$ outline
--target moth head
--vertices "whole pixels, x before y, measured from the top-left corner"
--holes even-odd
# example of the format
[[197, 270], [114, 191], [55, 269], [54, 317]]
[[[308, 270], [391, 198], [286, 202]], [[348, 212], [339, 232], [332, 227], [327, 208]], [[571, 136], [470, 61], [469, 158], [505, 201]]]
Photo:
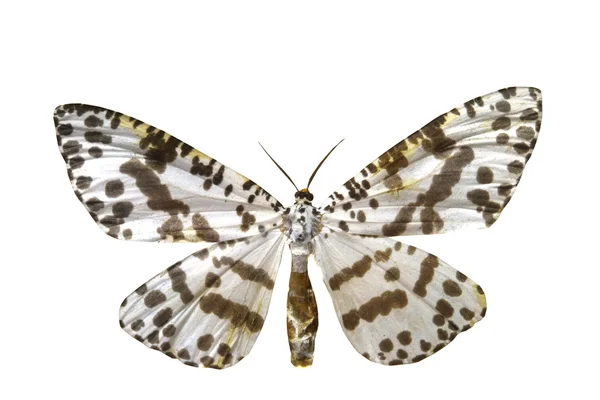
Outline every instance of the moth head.
[[310, 204], [314, 198], [313, 194], [309, 192], [307, 188], [305, 188], [300, 190], [295, 193], [295, 202], [298, 203], [306, 203]]

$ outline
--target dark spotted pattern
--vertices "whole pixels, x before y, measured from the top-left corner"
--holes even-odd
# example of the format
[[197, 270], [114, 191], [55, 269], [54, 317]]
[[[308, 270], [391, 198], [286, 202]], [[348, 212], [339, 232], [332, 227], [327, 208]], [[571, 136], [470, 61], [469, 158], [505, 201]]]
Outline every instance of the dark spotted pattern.
[[212, 346], [214, 342], [214, 338], [211, 334], [207, 334], [199, 337], [197, 341], [197, 346], [199, 350], [205, 351], [209, 350]]
[[371, 268], [372, 259], [368, 256], [364, 256], [363, 258], [357, 261], [350, 267], [344, 268], [338, 273], [333, 276], [329, 281], [329, 285], [332, 291], [339, 290], [341, 285], [355, 277], [360, 277], [364, 276], [367, 271]]
[[[447, 345], [461, 332], [468, 330], [485, 315], [485, 296], [478, 285], [437, 258], [412, 246], [405, 246], [389, 238], [358, 237], [339, 232], [332, 232], [327, 242], [323, 239], [318, 242], [316, 258], [326, 271], [336, 271], [328, 276], [329, 281], [350, 275], [340, 261], [356, 254], [369, 254], [376, 267], [366, 271], [362, 277], [354, 277], [335, 290], [330, 284], [330, 291], [342, 325], [348, 337], [358, 351], [368, 360], [387, 365], [398, 365], [417, 362], [435, 353]], [[343, 245], [349, 254], [327, 256], [334, 251], [327, 246], [337, 248]], [[382, 285], [387, 289], [384, 293], [377, 292]]]
[[199, 305], [202, 311], [208, 314], [212, 313], [223, 319], [229, 319], [234, 327], [244, 326], [251, 332], [257, 332], [262, 328], [264, 321], [262, 317], [258, 314], [249, 310], [247, 306], [229, 300], [216, 293], [210, 293], [201, 297]]
[[386, 281], [395, 281], [399, 280], [400, 276], [400, 271], [398, 268], [394, 267], [393, 267], [385, 271], [384, 277]]
[[166, 301], [166, 297], [161, 291], [157, 290], [150, 291], [152, 292], [147, 293], [144, 299], [144, 302], [147, 307], [152, 308]]
[[[69, 104], [57, 107], [54, 117], [58, 144], [67, 165], [67, 171], [77, 196], [86, 207], [92, 197], [102, 202], [108, 207], [97, 210], [88, 209], [92, 217], [108, 235], [119, 239], [153, 241], [216, 241], [223, 238], [232, 239], [251, 235], [258, 231], [258, 225], [276, 227], [282, 222], [279, 213], [284, 210], [281, 204], [259, 186], [181, 141], [163, 131], [132, 117], [98, 107], [79, 104]], [[234, 203], [224, 203], [228, 199], [251, 201], [254, 209], [247, 211], [254, 217], [254, 211], [264, 211], [256, 225], [248, 224], [236, 226], [235, 222], [221, 219], [223, 226], [213, 226], [212, 216], [195, 209], [197, 203], [206, 208], [206, 201], [198, 203], [197, 198], [208, 198], [225, 211], [229, 204], [236, 208]], [[158, 224], [155, 231], [136, 232], [137, 220]], [[209, 226], [213, 231], [195, 232], [192, 218], [199, 211], [207, 222], [200, 221], [200, 231]], [[131, 206], [118, 205], [116, 213], [112, 213], [115, 204], [125, 194]], [[190, 175], [188, 184], [181, 180], [180, 168], [184, 168]], [[102, 176], [94, 176], [98, 171], [103, 171]], [[220, 228], [219, 234], [215, 236], [216, 228]]]
[[[268, 235], [220, 242], [172, 265], [166, 270], [139, 288], [123, 302], [120, 313], [121, 325], [123, 329], [150, 348], [157, 350], [190, 366], [201, 366], [218, 369], [228, 367], [241, 360], [250, 349], [263, 325], [266, 309], [273, 286], [271, 275], [285, 243], [280, 233], [264, 232]], [[257, 250], [275, 257], [261, 261], [262, 268], [245, 262], [246, 257], [253, 259]], [[218, 292], [224, 285], [239, 288], [231, 292]], [[268, 244], [273, 250], [264, 249]], [[190, 341], [189, 334], [195, 335]]]
[[355, 309], [350, 310], [349, 312], [342, 315], [343, 324], [346, 329], [351, 331], [359, 325], [361, 320], [372, 322], [380, 315], [384, 316], [389, 314], [394, 308], [402, 308], [406, 306], [408, 302], [406, 293], [402, 290], [398, 289], [394, 291], [387, 291], [378, 296], [371, 299], [366, 303]]
[[173, 291], [179, 293], [181, 302], [186, 304], [192, 301], [194, 297], [188, 286], [186, 282], [186, 274], [180, 267], [182, 262], [178, 262], [167, 269], [168, 275], [171, 281], [171, 286]]
[[392, 253], [392, 249], [388, 247], [385, 251], [379, 250], [375, 251], [374, 256], [375, 261], [379, 263], [387, 262], [390, 258]]
[[434, 269], [438, 267], [439, 263], [438, 258], [433, 255], [429, 255], [421, 262], [420, 274], [418, 279], [414, 286], [413, 291], [415, 293], [421, 297], [425, 297], [427, 294], [427, 285], [433, 281], [434, 273]]
[[[534, 147], [540, 127], [542, 111], [541, 94], [538, 89], [510, 87], [469, 101], [434, 120], [387, 151], [332, 195], [320, 209], [324, 213], [323, 222], [325, 226], [351, 233], [379, 236], [393, 236], [413, 234], [432, 234], [456, 230], [466, 226], [489, 227], [494, 223], [511, 197]], [[473, 218], [472, 211], [479, 213], [479, 219]]]

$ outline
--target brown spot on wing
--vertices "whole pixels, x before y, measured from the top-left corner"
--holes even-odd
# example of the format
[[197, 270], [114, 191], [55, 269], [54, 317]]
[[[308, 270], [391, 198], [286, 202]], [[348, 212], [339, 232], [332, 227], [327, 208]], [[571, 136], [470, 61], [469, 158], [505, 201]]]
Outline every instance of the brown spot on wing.
[[473, 319], [475, 315], [474, 312], [469, 309], [465, 307], [462, 307], [460, 311], [461, 316], [466, 320], [469, 321]]
[[143, 328], [145, 325], [144, 321], [140, 319], [138, 319], [131, 324], [131, 329], [136, 332]]
[[186, 304], [192, 301], [194, 297], [186, 282], [186, 274], [180, 267], [182, 262], [178, 262], [173, 265], [167, 269], [167, 272], [171, 281], [172, 288], [175, 292], [179, 293], [181, 301]]
[[366, 216], [363, 210], [359, 210], [357, 214], [357, 220], [360, 222], [365, 222], [366, 220]]
[[91, 143], [95, 143], [110, 144], [112, 141], [112, 137], [103, 133], [99, 131], [89, 131], [85, 132], [84, 137], [87, 141]]
[[364, 257], [357, 261], [350, 267], [344, 268], [339, 272], [333, 275], [329, 280], [329, 285], [332, 291], [339, 290], [342, 284], [350, 280], [355, 277], [363, 277], [366, 273], [371, 267], [372, 259], [368, 256], [362, 256]]
[[115, 198], [121, 196], [124, 192], [124, 185], [122, 181], [117, 179], [118, 180], [114, 180], [108, 181], [105, 185], [105, 193], [107, 197], [111, 198]]
[[143, 284], [135, 290], [135, 293], [141, 296], [145, 294], [147, 291], [147, 285], [145, 284]]
[[91, 128], [98, 127], [102, 127], [103, 125], [103, 120], [99, 118], [94, 115], [89, 115], [84, 121], [84, 125]]
[[96, 146], [93, 146], [89, 148], [88, 152], [90, 156], [94, 158], [98, 158], [102, 157], [103, 153], [103, 150], [100, 148]]
[[535, 135], [535, 131], [531, 127], [525, 126], [520, 126], [516, 131], [517, 136], [522, 139], [526, 140], [530, 140], [534, 139]]
[[74, 140], [70, 140], [63, 144], [63, 153], [62, 151], [63, 156], [68, 156], [76, 154], [81, 150], [82, 146], [78, 141]]
[[382, 352], [389, 352], [393, 350], [393, 345], [392, 341], [388, 338], [386, 338], [379, 343], [379, 347]]
[[208, 293], [200, 298], [199, 305], [202, 311], [208, 314], [211, 313], [222, 319], [230, 320], [231, 324], [235, 327], [246, 326], [250, 332], [257, 332], [262, 328], [264, 321], [262, 317], [256, 312], [250, 311], [248, 307], [242, 304], [231, 301], [216, 293]]
[[356, 309], [352, 309], [347, 313], [341, 316], [344, 326], [347, 330], [354, 330], [359, 324], [361, 319], [368, 322], [372, 322], [380, 315], [385, 316], [389, 314], [392, 310], [397, 308], [400, 309], [405, 307], [408, 303], [407, 293], [402, 290], [398, 289], [397, 290], [384, 292], [379, 296], [374, 297]]
[[190, 211], [189, 206], [182, 201], [173, 199], [167, 185], [161, 183], [160, 179], [156, 173], [137, 159], [132, 159], [121, 165], [119, 171], [135, 179], [137, 187], [148, 199], [147, 204], [150, 209], [163, 211], [171, 215], [176, 215], [180, 213], [187, 216]]
[[389, 189], [395, 189], [393, 190], [402, 189], [403, 184], [403, 181], [400, 175], [401, 174], [395, 174], [387, 177], [383, 180], [383, 184]]
[[373, 198], [371, 200], [370, 198], [369, 204], [371, 208], [376, 209], [379, 207], [379, 204], [377, 200]]
[[386, 271], [384, 278], [387, 281], [395, 281], [399, 280], [400, 274], [400, 270], [394, 266]]
[[210, 348], [213, 344], [214, 340], [214, 338], [211, 334], [207, 334], [199, 337], [197, 341], [197, 345], [198, 349], [202, 351], [206, 351], [210, 349]]
[[252, 265], [246, 263], [241, 260], [234, 260], [228, 257], [222, 257], [220, 261], [221, 264], [229, 265], [231, 266], [230, 270], [240, 276], [241, 279], [246, 280], [252, 281], [260, 284], [268, 289], [273, 289], [274, 285], [274, 281], [270, 277], [267, 271], [261, 268], [257, 268]]
[[231, 350], [230, 346], [225, 343], [220, 343], [217, 349], [217, 353], [221, 356], [224, 357], [230, 354]]
[[376, 251], [374, 255], [374, 258], [376, 262], [387, 262], [391, 256], [392, 250], [391, 248], [388, 248], [384, 251]]
[[207, 258], [209, 254], [209, 250], [207, 249], [203, 249], [199, 251], [195, 253], [194, 252], [194, 257], [195, 256], [201, 260], [203, 260]]
[[340, 221], [339, 224], [339, 228], [346, 232], [350, 231], [349, 230], [349, 228], [346, 222], [344, 221]]
[[154, 316], [153, 320], [153, 324], [158, 327], [162, 327], [167, 324], [172, 317], [173, 315], [173, 311], [171, 308], [167, 307], [160, 311]]
[[[146, 134], [139, 142], [140, 149], [145, 150], [145, 158], [149, 167], [160, 173], [164, 172], [167, 164], [175, 161], [178, 156], [177, 149], [184, 143], [180, 140], [167, 134], [163, 131], [149, 125], [146, 129]], [[143, 123], [134, 119], [133, 127], [135, 128]], [[182, 153], [185, 152], [189, 153], [191, 146], [187, 146], [184, 150], [182, 147]]]
[[452, 306], [444, 299], [439, 299], [436, 305], [436, 310], [440, 312], [444, 317], [449, 318], [453, 316], [454, 310]]
[[221, 282], [219, 275], [216, 274], [211, 272], [208, 272], [205, 278], [205, 286], [208, 288], [214, 287], [217, 288], [220, 286]]
[[190, 359], [190, 355], [187, 349], [182, 349], [178, 351], [177, 356], [179, 358], [184, 360], [188, 360]]
[[[436, 204], [445, 200], [452, 194], [452, 189], [460, 180], [463, 170], [474, 158], [474, 152], [472, 148], [466, 146], [462, 146], [453, 154], [445, 160], [440, 172], [433, 177], [431, 185], [423, 195], [418, 197], [415, 202], [401, 208], [392, 223], [386, 224], [382, 227], [382, 233], [386, 236], [397, 236], [404, 233], [412, 219], [417, 206], [426, 207], [421, 213], [422, 222], [424, 222], [424, 233], [434, 233], [433, 226], [435, 225], [436, 229], [441, 229], [443, 222], [434, 212], [433, 208]], [[430, 210], [426, 211], [428, 207]]]
[[508, 143], [509, 141], [509, 135], [505, 133], [501, 133], [497, 135], [496, 140], [497, 143], [503, 145]]
[[523, 121], [535, 121], [539, 119], [539, 115], [537, 111], [532, 108], [527, 108], [529, 109], [524, 110], [519, 118]]
[[163, 328], [162, 332], [165, 337], [172, 337], [176, 332], [176, 328], [174, 325], [170, 324]]
[[445, 324], [445, 320], [446, 321], [444, 316], [440, 314], [436, 314], [432, 319], [432, 322], [437, 326], [442, 326]]
[[195, 213], [192, 218], [192, 224], [193, 228], [196, 232], [197, 237], [202, 241], [211, 242], [219, 242], [219, 235], [217, 231], [212, 228], [208, 222], [200, 213]]
[[477, 174], [476, 178], [478, 183], [483, 184], [487, 184], [492, 182], [493, 180], [493, 175], [494, 177], [492, 170], [488, 167], [480, 167], [477, 172]]
[[67, 136], [72, 134], [73, 130], [73, 128], [71, 124], [59, 124], [56, 128], [57, 133], [62, 136]]
[[480, 189], [475, 189], [467, 193], [467, 198], [474, 204], [478, 206], [478, 211], [481, 211], [485, 222], [487, 227], [491, 226], [496, 220], [495, 214], [501, 210], [501, 204], [491, 201], [490, 200], [490, 194], [486, 190]]
[[78, 189], [83, 190], [88, 189], [90, 186], [92, 182], [92, 178], [88, 176], [79, 176], [76, 181], [76, 185]]
[[250, 213], [248, 212], [244, 212], [241, 219], [242, 219], [241, 223], [240, 230], [244, 232], [247, 232], [250, 228], [256, 221], [256, 217]]
[[412, 336], [410, 331], [401, 331], [397, 336], [398, 341], [403, 345], [405, 346], [409, 345], [412, 341]]
[[431, 343], [422, 339], [420, 342], [420, 347], [423, 352], [427, 352], [431, 349], [432, 345]]
[[439, 261], [437, 257], [430, 254], [423, 260], [421, 264], [420, 273], [419, 277], [414, 286], [413, 292], [422, 297], [425, 297], [427, 294], [427, 290], [426, 288], [429, 283], [432, 282], [434, 276], [435, 270], [439, 265]]
[[118, 202], [113, 205], [112, 208], [113, 213], [116, 218], [126, 218], [130, 215], [134, 208], [132, 203], [128, 201], [123, 201], [125, 202]]
[[172, 216], [164, 222], [157, 230], [162, 239], [167, 239], [170, 235], [175, 241], [180, 240], [184, 240], [185, 238], [182, 232], [184, 227], [181, 219], [177, 216]]
[[147, 307], [152, 308], [166, 301], [166, 297], [161, 291], [157, 290], [152, 290], [151, 292], [147, 293], [145, 297], [144, 298], [144, 302]]
[[454, 281], [453, 281], [449, 279], [444, 281], [442, 285], [444, 290], [444, 293], [452, 297], [457, 297], [461, 295], [462, 294], [462, 290], [458, 284]]
[[496, 109], [501, 112], [507, 113], [510, 112], [511, 108], [511, 107], [510, 103], [504, 100], [502, 100], [496, 103]]

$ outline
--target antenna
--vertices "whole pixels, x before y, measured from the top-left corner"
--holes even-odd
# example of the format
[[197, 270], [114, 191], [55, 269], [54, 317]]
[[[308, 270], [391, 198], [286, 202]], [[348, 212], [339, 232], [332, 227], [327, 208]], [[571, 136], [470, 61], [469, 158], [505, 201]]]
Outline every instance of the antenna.
[[307, 190], [310, 185], [317, 172], [324, 162], [328, 157], [328, 156], [345, 140], [343, 139], [335, 145], [327, 154], [318, 165], [311, 176], [309, 180], [307, 186]]
[[299, 190], [293, 181], [290, 177], [276, 161], [270, 155], [262, 145], [259, 141], [259, 144], [261, 147], [273, 162], [279, 169], [288, 179], [296, 189], [296, 191], [300, 191]]

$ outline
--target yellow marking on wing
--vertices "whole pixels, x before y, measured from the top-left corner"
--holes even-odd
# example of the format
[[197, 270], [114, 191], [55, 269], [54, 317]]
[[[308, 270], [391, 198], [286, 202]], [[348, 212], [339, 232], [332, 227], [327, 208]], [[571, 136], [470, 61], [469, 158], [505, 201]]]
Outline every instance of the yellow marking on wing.
[[[148, 136], [147, 130], [150, 125], [143, 123], [134, 128], [133, 125], [136, 120], [135, 119], [131, 120], [129, 116], [121, 115], [119, 128], [128, 128], [138, 136], [140, 140]], [[209, 156], [194, 148], [183, 158], [192, 159], [197, 156], [199, 160], [204, 162], [208, 162], [213, 159]], [[229, 168], [228, 172], [240, 178], [244, 181], [250, 180], [248, 178], [241, 174], [230, 169]], [[164, 135], [165, 140], [172, 136], [165, 132]]]
[[[241, 335], [245, 335], [247, 340], [250, 340], [250, 337], [255, 334], [248, 329], [244, 323], [240, 329], [240, 327], [236, 327], [230, 324], [225, 338], [224, 343], [228, 345], [232, 351], [233, 349], [233, 343], [237, 334]], [[225, 357], [218, 354], [218, 358], [215, 362], [221, 369], [224, 365]], [[260, 315], [260, 311], [264, 300], [264, 294], [259, 303], [258, 308], [255, 312]]]
[[150, 125], [143, 123], [134, 128], [133, 123], [137, 120], [130, 120], [130, 117], [125, 115], [120, 115], [120, 121], [119, 128], [127, 128], [131, 130], [141, 139], [147, 136], [146, 130]]
[[[408, 149], [400, 151], [401, 154], [405, 157], [410, 160], [410, 156], [412, 156], [417, 149], [421, 146], [422, 140], [418, 140], [418, 142], [417, 143], [413, 143], [405, 139], [404, 141]], [[374, 175], [380, 172], [382, 169], [380, 165], [379, 160], [375, 160], [372, 164], [376, 166], [376, 171], [370, 175]], [[395, 159], [391, 156], [389, 162], [393, 162]], [[390, 150], [392, 149], [390, 147], [386, 153]]]
[[[146, 138], [150, 134], [146, 131], [151, 125], [144, 123], [139, 124], [134, 129], [133, 125], [136, 120], [130, 120], [130, 117], [121, 114], [120, 119], [120, 127], [127, 128], [134, 132], [140, 139]], [[185, 158], [188, 158], [192, 159], [197, 156], [200, 160], [205, 161], [210, 161], [212, 158], [194, 148], [190, 152]], [[165, 132], [164, 135], [164, 141], [166, 142], [172, 136]]]
[[460, 117], [460, 115], [458, 115], [451, 111], [444, 115], [445, 120], [443, 124], [440, 126], [443, 128], [450, 124], [452, 121]]
[[[236, 332], [241, 328], [234, 327], [233, 324], [229, 324], [229, 328], [225, 339], [224, 342], [228, 347], [229, 345], [230, 350], [232, 349], [232, 345]], [[225, 356], [218, 355], [218, 357], [214, 364], [218, 365], [221, 369], [224, 365]]]
[[407, 140], [405, 140], [406, 146], [407, 144], [407, 149], [400, 152], [406, 157], [406, 158], [410, 160], [410, 156], [412, 156], [417, 149], [421, 147], [422, 142], [423, 141], [419, 139], [417, 143], [413, 143]]
[[475, 292], [477, 300], [479, 305], [482, 309], [486, 307], [487, 305], [485, 294], [481, 294], [478, 290], [478, 286], [479, 285], [475, 284], [472, 286]]
[[201, 152], [195, 149], [192, 149], [190, 152], [185, 158], [187, 158], [194, 159], [192, 158], [197, 157], [202, 161], [210, 161], [212, 158]]

